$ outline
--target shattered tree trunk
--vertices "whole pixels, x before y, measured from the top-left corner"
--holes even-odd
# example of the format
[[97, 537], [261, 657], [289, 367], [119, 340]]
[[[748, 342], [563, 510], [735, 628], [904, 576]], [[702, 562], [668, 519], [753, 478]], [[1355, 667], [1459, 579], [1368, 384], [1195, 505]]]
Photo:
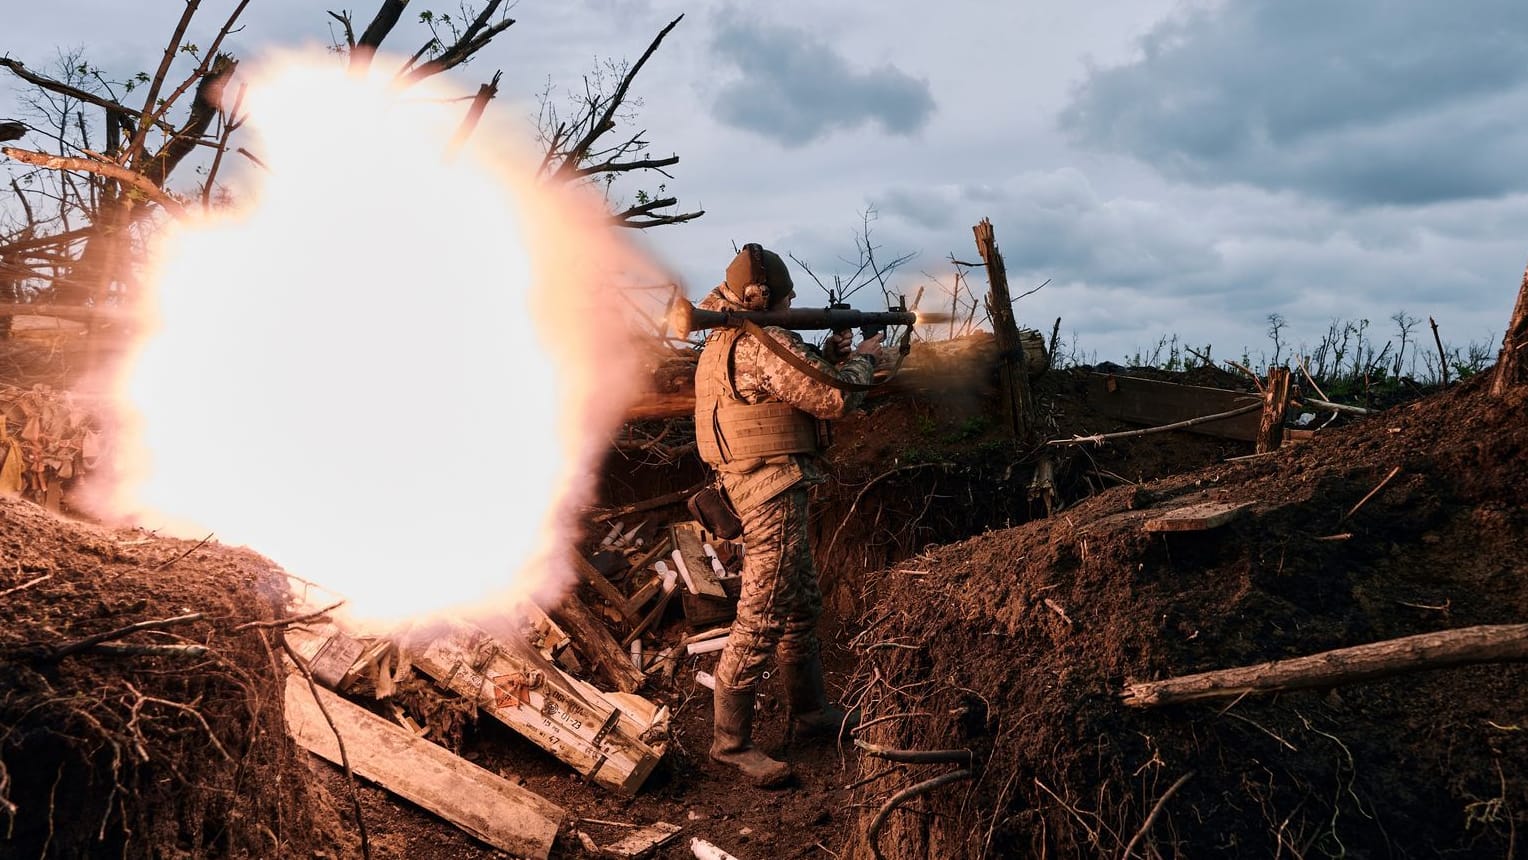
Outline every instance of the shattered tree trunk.
[[987, 299], [998, 355], [1003, 416], [1017, 443], [1027, 444], [1034, 439], [1034, 415], [1022, 344], [1013, 310], [1004, 263], [995, 243], [994, 229], [989, 219], [985, 218], [973, 228], [977, 248], [987, 268], [990, 290]]
[[1513, 312], [1504, 335], [1502, 349], [1497, 362], [1490, 393], [1497, 397], [1503, 396], [1510, 387], [1528, 384], [1528, 271], [1525, 272]]
[[1528, 624], [1486, 625], [1434, 632], [1329, 651], [1302, 657], [1154, 681], [1128, 684], [1123, 694], [1124, 704], [1136, 707], [1150, 707], [1236, 697], [1253, 693], [1268, 693], [1357, 683], [1400, 674], [1480, 663], [1528, 661]]
[[1283, 437], [1283, 425], [1289, 401], [1289, 393], [1291, 381], [1291, 373], [1288, 368], [1274, 367], [1269, 370], [1264, 396], [1263, 410], [1256, 445], [1256, 453], [1267, 453], [1280, 447]]

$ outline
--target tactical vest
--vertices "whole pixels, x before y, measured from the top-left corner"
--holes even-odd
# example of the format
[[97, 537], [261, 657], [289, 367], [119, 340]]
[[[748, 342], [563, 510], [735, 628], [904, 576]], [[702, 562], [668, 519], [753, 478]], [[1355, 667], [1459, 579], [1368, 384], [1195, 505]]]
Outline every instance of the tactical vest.
[[703, 461], [723, 471], [745, 473], [756, 469], [766, 458], [789, 454], [806, 454], [820, 451], [818, 425], [815, 418], [789, 404], [774, 400], [749, 405], [738, 395], [734, 379], [734, 356], [738, 340], [745, 333], [737, 329], [725, 329], [714, 333], [701, 355], [696, 370], [695, 428], [698, 452]]

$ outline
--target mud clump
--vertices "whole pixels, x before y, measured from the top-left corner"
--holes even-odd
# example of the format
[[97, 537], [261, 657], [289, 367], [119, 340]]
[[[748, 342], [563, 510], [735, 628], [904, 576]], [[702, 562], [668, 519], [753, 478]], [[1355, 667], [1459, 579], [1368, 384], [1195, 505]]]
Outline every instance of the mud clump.
[[[1479, 624], [1521, 623], [1528, 615], [1528, 455], [1528, 394], [1495, 401], [1478, 380], [1268, 456], [1106, 491], [1052, 517], [930, 550], [883, 573], [854, 645], [862, 658], [856, 685], [869, 727], [860, 739], [882, 748], [971, 750], [972, 777], [940, 786], [899, 810], [884, 808], [895, 792], [961, 766], [904, 764], [863, 757], [852, 856], [871, 856], [871, 830], [884, 857], [1120, 856], [1127, 848], [1142, 856], [1507, 856], [1528, 816], [1528, 702], [1521, 694], [1528, 666], [1508, 664], [1411, 674], [1369, 684], [1147, 710], [1125, 707], [1119, 693], [1130, 682], [1238, 666], [1407, 635]], [[1144, 518], [1199, 501], [1252, 502], [1249, 515], [1212, 531], [1163, 535], [1143, 531]], [[1398, 467], [1400, 471], [1363, 505], [1357, 504]]]

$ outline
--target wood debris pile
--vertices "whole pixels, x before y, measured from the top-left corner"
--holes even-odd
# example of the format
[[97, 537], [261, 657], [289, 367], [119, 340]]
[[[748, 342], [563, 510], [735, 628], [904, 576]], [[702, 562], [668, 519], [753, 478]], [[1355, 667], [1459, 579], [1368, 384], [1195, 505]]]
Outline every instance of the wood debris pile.
[[[691, 520], [668, 521], [665, 515], [685, 517], [682, 492], [639, 504], [641, 519], [614, 510], [596, 519], [591, 534], [604, 536], [574, 555], [581, 586], [553, 606], [524, 605], [513, 620], [475, 623], [460, 619], [423, 623], [382, 636], [351, 628], [327, 614], [339, 601], [316, 585], [292, 579], [303, 618], [284, 631], [295, 672], [286, 692], [291, 734], [307, 749], [354, 772], [444, 817], [485, 842], [518, 855], [545, 857], [565, 815], [560, 808], [526, 789], [450, 753], [441, 729], [421, 714], [409, 713], [396, 694], [409, 678], [427, 681], [439, 696], [474, 714], [497, 721], [546, 751], [591, 784], [629, 798], [639, 792], [668, 749], [670, 710], [637, 692], [672, 677], [685, 656], [718, 652], [724, 643], [740, 588], [741, 545], [716, 539]], [[649, 835], [654, 846], [678, 833], [665, 824]], [[518, 809], [514, 824], [504, 823], [505, 803]], [[334, 742], [338, 733], [349, 756]]]

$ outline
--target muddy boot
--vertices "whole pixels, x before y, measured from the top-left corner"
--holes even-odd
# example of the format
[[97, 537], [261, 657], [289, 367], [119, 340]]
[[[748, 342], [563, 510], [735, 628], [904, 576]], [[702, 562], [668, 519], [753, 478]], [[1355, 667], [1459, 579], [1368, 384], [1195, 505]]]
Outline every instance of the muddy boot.
[[779, 787], [791, 778], [792, 772], [788, 764], [771, 758], [753, 747], [751, 740], [755, 696], [752, 690], [733, 693], [724, 691], [719, 685], [714, 696], [714, 737], [710, 752], [711, 759], [738, 769], [757, 786], [768, 788]]
[[847, 714], [828, 701], [821, 657], [799, 664], [781, 664], [781, 669], [788, 692], [795, 734], [803, 738], [817, 736], [837, 737], [854, 729], [861, 722], [857, 712]]

